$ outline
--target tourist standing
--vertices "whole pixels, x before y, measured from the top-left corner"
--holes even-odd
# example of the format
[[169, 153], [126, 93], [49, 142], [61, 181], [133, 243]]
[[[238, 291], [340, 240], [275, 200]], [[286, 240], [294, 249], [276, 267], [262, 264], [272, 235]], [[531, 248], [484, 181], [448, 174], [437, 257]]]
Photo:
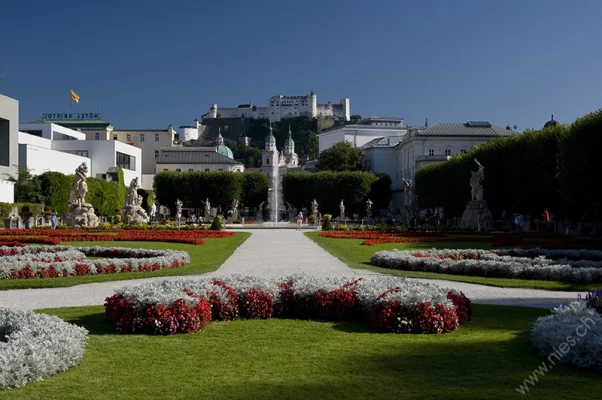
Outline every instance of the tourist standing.
[[56, 229], [57, 225], [57, 215], [56, 210], [52, 210], [51, 215], [51, 227], [52, 229]]
[[297, 230], [301, 230], [301, 228], [303, 220], [303, 213], [300, 211], [297, 216], [296, 218], [297, 226]]

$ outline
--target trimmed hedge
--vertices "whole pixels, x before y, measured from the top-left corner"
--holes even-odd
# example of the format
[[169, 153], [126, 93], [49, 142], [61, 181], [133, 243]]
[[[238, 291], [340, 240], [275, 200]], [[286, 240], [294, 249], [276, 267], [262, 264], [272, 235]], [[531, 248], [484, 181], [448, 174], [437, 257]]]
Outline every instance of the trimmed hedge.
[[537, 219], [546, 208], [560, 219], [578, 220], [582, 218], [589, 220], [597, 219], [602, 206], [602, 201], [591, 188], [602, 180], [602, 169], [597, 167], [599, 156], [596, 151], [602, 143], [602, 110], [579, 119], [569, 126], [558, 126], [495, 140], [479, 146], [468, 153], [455, 156], [448, 161], [427, 166], [416, 173], [416, 194], [421, 208], [444, 207], [447, 216], [460, 216], [470, 198], [469, 180], [471, 171], [476, 171], [475, 157], [485, 166], [484, 197], [493, 213], [495, 218], [499, 218], [503, 210], [510, 212], [528, 213]]
[[297, 208], [306, 207], [310, 209], [311, 200], [316, 199], [319, 205], [319, 209], [322, 214], [328, 213], [337, 216], [339, 215], [339, 205], [342, 198], [344, 200], [348, 216], [354, 213], [365, 214], [365, 202], [369, 197], [373, 202], [373, 209], [386, 208], [391, 198], [391, 178], [387, 175], [376, 175], [370, 172], [354, 171], [336, 172], [328, 171], [314, 173], [308, 172], [291, 172], [283, 177], [283, 194], [284, 200], [291, 203]]
[[242, 205], [249, 207], [255, 207], [261, 202], [267, 200], [268, 182], [267, 177], [259, 172], [246, 173], [232, 172], [202, 172], [198, 171], [178, 173], [178, 172], [167, 171], [155, 174], [154, 187], [157, 198], [161, 204], [171, 208], [175, 207], [175, 202], [178, 198], [184, 203], [184, 207], [203, 208], [202, 202], [208, 198], [212, 206], [219, 207], [224, 211], [230, 208], [234, 199], [240, 199]]

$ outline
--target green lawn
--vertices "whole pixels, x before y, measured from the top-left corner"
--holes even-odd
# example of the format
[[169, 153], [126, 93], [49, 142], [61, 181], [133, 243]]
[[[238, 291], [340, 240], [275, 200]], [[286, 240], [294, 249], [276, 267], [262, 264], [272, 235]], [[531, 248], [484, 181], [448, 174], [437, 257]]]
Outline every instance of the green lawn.
[[187, 251], [191, 258], [191, 263], [186, 266], [173, 269], [141, 273], [137, 272], [83, 276], [33, 279], [0, 280], [0, 290], [52, 287], [64, 287], [97, 282], [155, 277], [159, 276], [190, 275], [205, 273], [214, 271], [249, 237], [251, 233], [239, 232], [237, 236], [217, 239], [204, 239], [206, 245], [197, 245], [159, 242], [76, 242], [63, 244], [79, 247], [91, 246], [112, 247], [122, 247], [152, 249], [167, 249]]
[[596, 289], [602, 287], [602, 283], [577, 284], [571, 283], [540, 280], [526, 280], [443, 274], [431, 272], [408, 271], [377, 267], [370, 264], [370, 260], [373, 254], [381, 250], [401, 249], [399, 250], [438, 248], [436, 249], [453, 248], [481, 248], [486, 249], [491, 248], [490, 244], [478, 242], [438, 243], [396, 243], [380, 244], [373, 246], [362, 246], [363, 239], [340, 239], [319, 237], [319, 232], [309, 232], [304, 234], [327, 251], [344, 262], [352, 269], [363, 269], [392, 275], [419, 278], [437, 279], [472, 283], [502, 287], [527, 288], [568, 291], [579, 291]]
[[[119, 335], [105, 324], [102, 306], [42, 310], [87, 328], [91, 333], [83, 362], [66, 372], [20, 389], [0, 392], [0, 399], [325, 399], [445, 399], [522, 398], [515, 390], [542, 361], [529, 346], [529, 332], [532, 322], [547, 311], [528, 308], [476, 305], [473, 321], [451, 334], [439, 335], [401, 335], [377, 333], [362, 324], [269, 319], [211, 323], [204, 331], [195, 334], [168, 336]], [[568, 399], [587, 398], [602, 391], [602, 376], [597, 372], [557, 365], [530, 390], [529, 396], [545, 399]]]

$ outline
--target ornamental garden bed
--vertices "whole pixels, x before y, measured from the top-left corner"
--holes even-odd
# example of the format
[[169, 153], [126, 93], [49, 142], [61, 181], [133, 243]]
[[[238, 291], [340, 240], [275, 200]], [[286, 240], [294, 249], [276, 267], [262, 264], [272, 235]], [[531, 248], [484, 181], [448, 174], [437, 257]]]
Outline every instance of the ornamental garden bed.
[[43, 380], [50, 376], [66, 370], [76, 365], [82, 360], [88, 332], [84, 328], [65, 322], [57, 317], [25, 311], [6, 309], [0, 308], [0, 389], [4, 389], [23, 386], [30, 382]]
[[130, 230], [90, 229], [62, 229], [58, 230], [46, 229], [9, 229], [5, 230], [0, 230], [0, 246], [21, 246], [28, 243], [45, 244], [59, 244], [63, 242], [84, 242], [107, 241], [150, 241], [201, 245], [205, 243], [203, 239], [209, 239], [222, 238], [236, 236], [234, 232], [207, 230], [144, 230], [134, 229]]
[[196, 332], [212, 321], [224, 321], [241, 318], [264, 319], [272, 317], [285, 318], [367, 321], [377, 329], [397, 333], [442, 333], [451, 332], [470, 319], [472, 308], [471, 301], [460, 292], [391, 277], [358, 278], [295, 277], [283, 279], [269, 279], [239, 276], [227, 276], [195, 280], [164, 281], [117, 289], [116, 294], [105, 299], [106, 320], [121, 333], [171, 334]]
[[551, 367], [558, 363], [567, 363], [586, 368], [593, 368], [602, 371], [602, 288], [590, 293], [584, 299], [553, 309], [551, 315], [538, 318], [533, 325], [531, 333], [531, 344], [540, 356], [544, 357], [544, 365]]
[[413, 271], [433, 272], [447, 274], [504, 278], [515, 278], [531, 280], [547, 280], [564, 282], [581, 283], [602, 282], [602, 252], [593, 250], [502, 249], [492, 250], [469, 249], [465, 250], [433, 250], [387, 250], [376, 252], [371, 259], [372, 265], [388, 268]]
[[[129, 272], [145, 272], [176, 268], [190, 263], [190, 257], [185, 251], [118, 248], [50, 246], [29, 246], [25, 247], [0, 247], [0, 279], [21, 279], [44, 278], [120, 273]], [[102, 257], [104, 259], [86, 260], [86, 256], [95, 257]]]

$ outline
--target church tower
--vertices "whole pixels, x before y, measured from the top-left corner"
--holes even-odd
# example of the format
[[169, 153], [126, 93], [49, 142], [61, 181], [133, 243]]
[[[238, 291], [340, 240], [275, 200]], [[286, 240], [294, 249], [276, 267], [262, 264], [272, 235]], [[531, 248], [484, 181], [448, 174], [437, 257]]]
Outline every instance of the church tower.
[[273, 134], [271, 123], [269, 129], [269, 134], [265, 140], [265, 147], [262, 151], [262, 171], [269, 176], [273, 175], [271, 171], [274, 166], [278, 166], [279, 160], [279, 155], [276, 146], [276, 140]]
[[289, 167], [296, 167], [299, 165], [299, 161], [298, 156], [295, 152], [295, 144], [293, 138], [292, 140], [292, 135], [290, 125], [289, 126], [288, 137], [285, 142], [284, 147], [284, 154], [286, 161], [286, 165]]

